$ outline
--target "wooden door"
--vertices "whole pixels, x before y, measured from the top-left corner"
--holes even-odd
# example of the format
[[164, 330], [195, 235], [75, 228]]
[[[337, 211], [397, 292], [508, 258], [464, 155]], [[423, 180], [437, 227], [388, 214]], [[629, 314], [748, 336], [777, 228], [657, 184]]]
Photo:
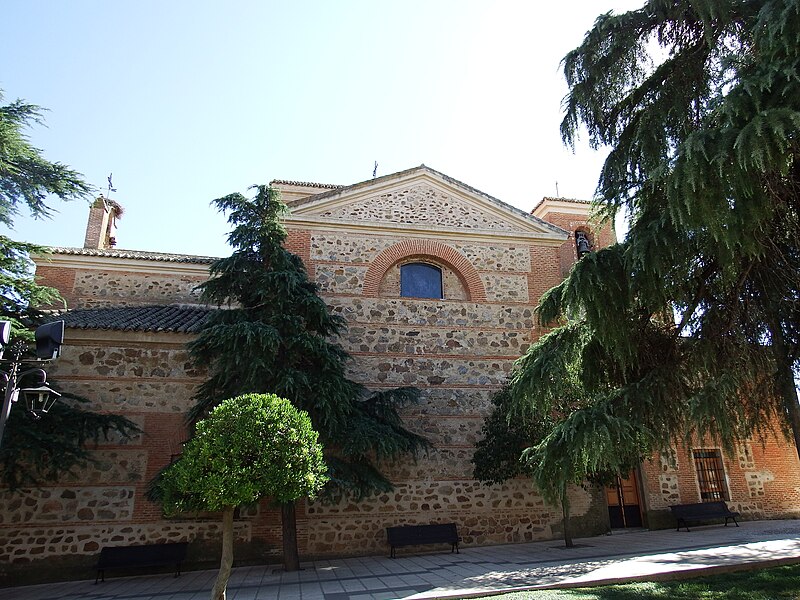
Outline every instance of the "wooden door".
[[616, 482], [606, 487], [606, 495], [611, 526], [613, 528], [642, 527], [642, 521], [638, 482], [635, 471], [631, 471], [626, 477], [617, 477]]

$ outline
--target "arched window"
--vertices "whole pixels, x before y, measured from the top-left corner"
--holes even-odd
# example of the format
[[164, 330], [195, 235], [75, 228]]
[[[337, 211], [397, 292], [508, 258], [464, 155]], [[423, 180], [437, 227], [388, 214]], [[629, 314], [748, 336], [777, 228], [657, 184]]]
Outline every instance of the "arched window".
[[429, 264], [421, 263], [410, 263], [401, 266], [400, 271], [400, 294], [402, 297], [425, 298], [433, 298], [440, 299], [443, 297], [442, 292], [442, 272], [440, 268]]

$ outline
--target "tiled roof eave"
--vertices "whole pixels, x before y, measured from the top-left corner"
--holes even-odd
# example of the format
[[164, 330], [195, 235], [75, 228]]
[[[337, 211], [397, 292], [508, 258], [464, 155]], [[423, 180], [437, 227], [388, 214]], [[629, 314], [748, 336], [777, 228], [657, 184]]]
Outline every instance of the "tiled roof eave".
[[324, 189], [339, 189], [347, 186], [336, 184], [325, 184], [313, 182], [307, 182], [275, 179], [270, 182], [270, 185], [277, 184]]
[[140, 260], [145, 260], [161, 262], [204, 264], [210, 264], [220, 259], [216, 257], [193, 255], [163, 253], [133, 250], [101, 249], [64, 247], [47, 247], [48, 252], [54, 254], [95, 257], [103, 257], [119, 259]]
[[540, 206], [546, 202], [561, 202], [574, 204], [589, 205], [593, 203], [591, 200], [578, 199], [574, 198], [556, 197], [543, 197], [533, 208], [530, 213], [534, 213]]
[[63, 319], [67, 329], [98, 330], [155, 333], [179, 333], [190, 334], [198, 332], [210, 315], [216, 309], [208, 307], [172, 305], [151, 305], [147, 306], [92, 308], [72, 310], [53, 316], [53, 319]]

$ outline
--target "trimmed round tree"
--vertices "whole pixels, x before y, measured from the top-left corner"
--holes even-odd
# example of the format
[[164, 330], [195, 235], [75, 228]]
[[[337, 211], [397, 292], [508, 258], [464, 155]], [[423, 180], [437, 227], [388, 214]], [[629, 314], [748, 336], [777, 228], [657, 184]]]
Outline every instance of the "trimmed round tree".
[[295, 408], [290, 401], [271, 394], [249, 394], [225, 400], [210, 412], [208, 417], [197, 423], [195, 435], [186, 443], [181, 457], [164, 471], [161, 478], [162, 502], [168, 514], [198, 510], [223, 512], [223, 544], [220, 571], [213, 589], [212, 600], [223, 600], [233, 561], [233, 511], [237, 506], [253, 503], [265, 495], [280, 503], [292, 502], [302, 497], [313, 497], [327, 481], [327, 468], [323, 459], [322, 448], [308, 414]]

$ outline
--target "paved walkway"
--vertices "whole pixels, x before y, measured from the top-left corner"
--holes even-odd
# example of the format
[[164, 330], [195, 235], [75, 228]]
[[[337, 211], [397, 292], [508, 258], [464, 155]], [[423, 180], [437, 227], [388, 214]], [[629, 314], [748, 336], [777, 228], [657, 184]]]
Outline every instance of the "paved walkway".
[[[678, 572], [728, 569], [747, 564], [769, 565], [786, 562], [800, 562], [800, 521], [760, 521], [742, 523], [740, 528], [719, 526], [692, 528], [691, 532], [669, 530], [629, 532], [577, 540], [577, 548], [567, 549], [558, 541], [463, 549], [460, 554], [442, 552], [413, 555], [399, 551], [400, 556], [394, 560], [384, 557], [366, 557], [308, 562], [300, 572], [285, 573], [275, 565], [235, 568], [228, 586], [228, 600], [365, 600], [459, 598], [538, 587], [571, 586], [645, 578], [669, 577]], [[207, 600], [217, 571], [195, 571], [175, 578], [168, 574], [151, 576], [115, 578], [112, 573], [105, 583], [93, 585], [94, 580], [0, 589], [0, 600]]]

